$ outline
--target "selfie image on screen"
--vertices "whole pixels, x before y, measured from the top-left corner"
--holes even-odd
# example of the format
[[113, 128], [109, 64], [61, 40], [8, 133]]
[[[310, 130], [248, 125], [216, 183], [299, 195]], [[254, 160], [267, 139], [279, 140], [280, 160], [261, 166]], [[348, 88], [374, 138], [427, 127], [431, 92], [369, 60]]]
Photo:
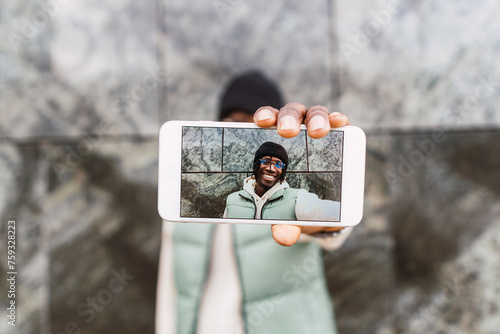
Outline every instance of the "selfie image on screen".
[[294, 220], [325, 221], [340, 221], [340, 210], [342, 178], [343, 132], [334, 130], [321, 139], [311, 139], [304, 130], [293, 138], [284, 138], [277, 134], [276, 130], [248, 128], [217, 128], [184, 126], [182, 133], [181, 202], [180, 217]]

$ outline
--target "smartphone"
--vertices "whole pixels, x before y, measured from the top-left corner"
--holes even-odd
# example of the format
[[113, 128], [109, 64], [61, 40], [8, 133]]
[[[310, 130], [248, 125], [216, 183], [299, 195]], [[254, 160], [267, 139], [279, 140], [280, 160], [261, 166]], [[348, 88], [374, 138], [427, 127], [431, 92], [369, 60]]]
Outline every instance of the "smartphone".
[[360, 128], [352, 126], [333, 129], [324, 138], [314, 139], [308, 136], [304, 124], [295, 138], [282, 138], [274, 128], [261, 128], [251, 123], [213, 122], [207, 121], [169, 121], [160, 128], [159, 144], [158, 212], [163, 220], [176, 222], [259, 224], [289, 224], [307, 226], [353, 226], [361, 222], [363, 211], [366, 141], [366, 136]]

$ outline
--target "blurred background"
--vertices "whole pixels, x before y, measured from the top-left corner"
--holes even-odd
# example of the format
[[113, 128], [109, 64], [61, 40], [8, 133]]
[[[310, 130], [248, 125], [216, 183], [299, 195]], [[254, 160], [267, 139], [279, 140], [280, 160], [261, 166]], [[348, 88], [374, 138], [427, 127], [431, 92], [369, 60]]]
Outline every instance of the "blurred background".
[[[161, 222], [156, 210], [158, 130], [163, 122], [175, 119], [195, 120], [216, 118], [218, 98], [230, 76], [256, 67], [280, 84], [286, 100], [325, 105], [348, 115], [352, 123], [364, 129], [368, 138], [364, 219], [341, 250], [324, 256], [340, 333], [497, 333], [500, 325], [500, 68], [498, 58], [500, 47], [500, 3], [493, 0], [461, 1], [357, 1], [335, 0], [311, 1], [217, 0], [188, 2], [179, 0], [113, 1], [4, 1], [0, 4], [0, 270], [7, 277], [7, 221], [16, 220], [16, 305], [17, 309], [16, 328], [8, 325], [4, 314], [0, 322], [0, 333], [153, 333]], [[8, 283], [3, 278], [0, 307], [6, 315]]]

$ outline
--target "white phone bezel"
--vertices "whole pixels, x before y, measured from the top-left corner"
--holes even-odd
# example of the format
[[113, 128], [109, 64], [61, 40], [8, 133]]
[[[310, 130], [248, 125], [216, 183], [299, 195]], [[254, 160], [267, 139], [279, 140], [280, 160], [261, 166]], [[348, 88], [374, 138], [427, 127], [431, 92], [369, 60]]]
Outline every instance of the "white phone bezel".
[[[180, 217], [181, 174], [182, 126], [209, 127], [252, 128], [260, 128], [252, 123], [217, 122], [205, 121], [168, 121], [161, 127], [159, 135], [159, 160], [158, 183], [158, 211], [161, 218], [168, 221], [179, 222], [214, 223], [263, 224], [290, 224], [297, 225], [297, 221], [281, 220], [241, 219], [219, 218], [202, 218]], [[331, 130], [344, 132], [343, 163], [342, 167], [341, 216], [338, 222], [324, 221], [300, 221], [300, 226], [326, 226], [345, 227], [357, 225], [361, 221], [363, 213], [366, 145], [366, 136], [360, 128], [351, 125]], [[307, 130], [303, 124], [300, 129]]]

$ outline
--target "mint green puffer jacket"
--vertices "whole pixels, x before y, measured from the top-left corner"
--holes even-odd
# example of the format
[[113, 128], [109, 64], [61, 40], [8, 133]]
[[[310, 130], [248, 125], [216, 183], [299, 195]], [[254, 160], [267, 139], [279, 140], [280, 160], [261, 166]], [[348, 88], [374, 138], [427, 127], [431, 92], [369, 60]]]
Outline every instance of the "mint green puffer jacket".
[[[279, 190], [271, 196], [262, 209], [262, 219], [273, 219], [296, 220], [295, 211], [295, 205], [299, 189], [287, 188]], [[255, 218], [255, 212], [256, 208], [253, 197], [246, 190], [242, 190], [237, 192], [233, 193], [228, 196], [226, 204], [227, 216], [229, 218], [234, 218], [251, 219]]]
[[[290, 247], [279, 246], [273, 239], [269, 225], [250, 225], [232, 225], [234, 246], [243, 297], [242, 314], [246, 334], [277, 334], [281, 333], [292, 334], [324, 334], [337, 333], [335, 324], [333, 306], [327, 288], [320, 246], [313, 242], [299, 242]], [[174, 267], [175, 279], [178, 292], [178, 334], [195, 334], [199, 307], [206, 281], [210, 261], [212, 236], [214, 224], [176, 224], [174, 234]], [[274, 193], [262, 210], [263, 219], [295, 219], [282, 216], [293, 206], [298, 190], [287, 188]], [[227, 198], [228, 217], [254, 218], [255, 208], [252, 197], [238, 191]]]

